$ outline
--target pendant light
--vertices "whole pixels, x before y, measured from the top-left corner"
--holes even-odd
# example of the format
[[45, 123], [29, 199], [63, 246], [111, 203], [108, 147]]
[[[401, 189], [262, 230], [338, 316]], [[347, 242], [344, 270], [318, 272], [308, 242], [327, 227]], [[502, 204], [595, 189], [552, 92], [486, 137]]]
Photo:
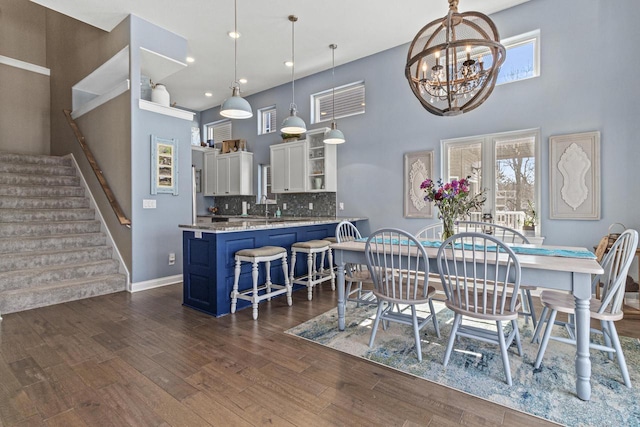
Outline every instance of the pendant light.
[[239, 36], [237, 28], [237, 0], [234, 0], [234, 70], [234, 81], [232, 87], [232, 96], [226, 99], [221, 106], [220, 114], [224, 117], [235, 119], [244, 119], [253, 117], [253, 113], [249, 102], [240, 96], [240, 89], [237, 77], [237, 40]]
[[343, 133], [337, 129], [337, 124], [335, 118], [335, 50], [338, 46], [336, 44], [332, 44], [328, 46], [332, 51], [332, 77], [333, 81], [332, 94], [332, 114], [331, 129], [325, 132], [323, 142], [326, 144], [341, 144], [345, 142], [345, 138]]
[[295, 102], [295, 80], [294, 75], [295, 66], [294, 47], [295, 35], [294, 30], [295, 22], [299, 19], [293, 15], [289, 15], [288, 19], [292, 24], [292, 97], [292, 102], [290, 106], [290, 114], [283, 122], [281, 128], [281, 132], [287, 134], [301, 134], [306, 132], [306, 125], [303, 119], [299, 118], [297, 115], [297, 108]]

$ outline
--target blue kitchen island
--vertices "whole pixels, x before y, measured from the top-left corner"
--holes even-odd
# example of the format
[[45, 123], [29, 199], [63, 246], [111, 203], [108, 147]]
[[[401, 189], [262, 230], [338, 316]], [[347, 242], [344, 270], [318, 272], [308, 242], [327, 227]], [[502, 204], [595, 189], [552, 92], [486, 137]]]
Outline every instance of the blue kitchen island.
[[[346, 219], [357, 225], [357, 221], [366, 221], [366, 218], [280, 218], [247, 221], [243, 222], [217, 222], [202, 224], [180, 225], [183, 230], [183, 304], [190, 307], [218, 317], [230, 313], [230, 295], [233, 287], [235, 263], [234, 255], [238, 250], [266, 246], [280, 246], [286, 248], [290, 257], [292, 243], [334, 236], [337, 224]], [[239, 283], [239, 290], [249, 289], [252, 285], [251, 268], [250, 263], [243, 263]], [[271, 277], [273, 283], [284, 283], [281, 261], [273, 261], [271, 265]], [[296, 276], [303, 274], [306, 269], [306, 263], [299, 260], [296, 263]], [[265, 279], [264, 265], [260, 265], [259, 283], [264, 283]], [[251, 306], [250, 302], [238, 300], [238, 310]], [[288, 259], [289, 267], [292, 260]]]

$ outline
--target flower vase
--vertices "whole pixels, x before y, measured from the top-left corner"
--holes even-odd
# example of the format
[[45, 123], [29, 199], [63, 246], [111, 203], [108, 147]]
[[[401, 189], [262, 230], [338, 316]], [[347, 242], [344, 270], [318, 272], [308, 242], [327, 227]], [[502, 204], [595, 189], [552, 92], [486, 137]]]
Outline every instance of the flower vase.
[[444, 241], [455, 234], [454, 223], [454, 222], [453, 218], [449, 218], [445, 217], [443, 218], [442, 219], [443, 228], [442, 235], [442, 241]]

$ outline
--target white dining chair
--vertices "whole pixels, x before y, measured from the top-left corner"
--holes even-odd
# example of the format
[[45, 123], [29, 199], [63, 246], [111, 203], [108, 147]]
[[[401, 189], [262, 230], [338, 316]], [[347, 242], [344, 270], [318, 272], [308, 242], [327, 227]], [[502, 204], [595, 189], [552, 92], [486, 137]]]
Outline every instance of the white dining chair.
[[[497, 238], [503, 242], [511, 244], [530, 244], [528, 238], [518, 231], [514, 229], [501, 225], [492, 223], [471, 221], [455, 221], [456, 232], [476, 232], [489, 234]], [[519, 314], [525, 317], [527, 324], [530, 317], [534, 330], [537, 325], [537, 315], [534, 306], [532, 292], [536, 290], [535, 286], [525, 284], [521, 284], [520, 289], [522, 300], [521, 310]]]
[[[521, 272], [520, 264], [514, 252], [504, 243], [495, 237], [480, 233], [465, 233], [456, 234], [448, 239], [440, 246], [437, 256], [437, 263], [444, 290], [447, 297], [446, 306], [454, 312], [455, 317], [445, 353], [443, 364], [447, 366], [457, 337], [465, 337], [499, 345], [501, 352], [507, 385], [512, 385], [508, 349], [515, 339], [519, 355], [523, 356], [517, 320], [519, 307], [518, 294]], [[495, 330], [482, 328], [472, 324], [468, 324], [468, 320], [477, 320], [495, 322], [496, 326]], [[505, 329], [509, 323], [511, 328], [505, 338]]]
[[428, 240], [437, 241], [441, 239], [442, 232], [443, 230], [443, 226], [441, 222], [437, 222], [439, 223], [432, 224], [424, 227], [419, 230], [415, 235], [418, 240]]
[[[622, 306], [624, 298], [627, 273], [634, 257], [638, 242], [638, 231], [629, 229], [622, 233], [602, 260], [603, 274], [594, 278], [593, 287], [602, 286], [600, 298], [591, 298], [590, 303], [590, 319], [600, 320], [601, 329], [591, 328], [591, 333], [603, 336], [602, 344], [590, 340], [590, 347], [608, 353], [609, 360], [617, 359], [625, 385], [630, 388], [631, 383], [625, 359], [614, 322], [623, 318]], [[543, 308], [540, 320], [532, 341], [536, 341], [544, 325], [544, 333], [534, 365], [535, 369], [539, 369], [550, 339], [576, 345], [575, 330], [575, 299], [571, 294], [548, 290], [544, 290], [540, 297]], [[558, 324], [565, 327], [568, 336], [552, 335], [553, 327]], [[568, 321], [564, 322], [555, 321], [558, 312], [568, 314]]]
[[[414, 236], [405, 231], [397, 229], [381, 229], [373, 233], [368, 239], [365, 246], [365, 258], [374, 283], [374, 288], [373, 292], [377, 299], [378, 306], [369, 343], [369, 348], [373, 346], [380, 322], [395, 322], [412, 326], [414, 335], [416, 351], [418, 360], [422, 362], [420, 331], [432, 320], [437, 337], [441, 337], [432, 299], [436, 291], [434, 287], [428, 285], [424, 278], [429, 270], [429, 261], [425, 249]], [[429, 314], [423, 317], [419, 316], [416, 305], [429, 305]]]
[[[358, 264], [347, 264], [345, 267], [346, 300], [354, 302], [359, 307], [361, 303], [371, 304], [375, 304], [376, 300], [372, 293], [373, 285], [373, 281], [366, 266]], [[336, 227], [335, 235], [338, 244], [339, 243], [357, 240], [362, 238], [361, 234], [355, 225], [348, 221], [342, 221]], [[356, 289], [352, 289], [354, 284]]]

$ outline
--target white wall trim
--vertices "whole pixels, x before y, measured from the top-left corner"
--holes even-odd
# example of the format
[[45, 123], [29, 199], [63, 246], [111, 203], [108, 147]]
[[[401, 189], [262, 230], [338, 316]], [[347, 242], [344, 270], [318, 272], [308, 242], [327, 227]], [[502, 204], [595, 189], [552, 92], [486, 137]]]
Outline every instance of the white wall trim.
[[168, 276], [149, 280], [140, 282], [132, 283], [130, 291], [132, 293], [165, 286], [183, 282], [183, 274], [178, 274], [180, 275]]
[[0, 64], [2, 64], [14, 67], [41, 74], [48, 76], [50, 76], [50, 69], [37, 65], [19, 60], [12, 58], [0, 55]]
[[81, 184], [85, 190], [90, 200], [90, 207], [94, 209], [97, 217], [100, 222], [100, 226], [101, 232], [105, 233], [109, 246], [111, 246], [113, 250], [112, 257], [113, 258], [119, 261], [119, 273], [126, 275], [126, 290], [131, 291], [130, 273], [129, 272], [122, 256], [109, 230], [98, 206], [78, 164], [72, 152], [66, 156], [69, 156], [74, 164], [80, 178]]
[[139, 101], [139, 108], [145, 110], [157, 113], [174, 117], [185, 120], [192, 121], [195, 113], [177, 108], [164, 106], [153, 102], [141, 99]]

